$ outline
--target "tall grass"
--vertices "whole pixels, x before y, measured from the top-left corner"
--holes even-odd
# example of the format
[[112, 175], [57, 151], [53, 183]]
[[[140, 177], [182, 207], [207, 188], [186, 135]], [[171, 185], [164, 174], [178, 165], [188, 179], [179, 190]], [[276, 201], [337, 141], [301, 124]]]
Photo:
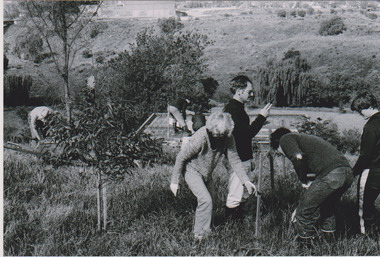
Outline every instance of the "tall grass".
[[154, 255], [323, 255], [377, 255], [380, 250], [379, 242], [357, 235], [355, 228], [355, 185], [344, 195], [338, 216], [338, 231], [336, 241], [330, 244], [324, 241], [316, 241], [311, 249], [299, 248], [294, 240], [295, 232], [290, 222], [291, 214], [297, 204], [297, 200], [303, 189], [300, 185], [294, 172], [290, 172], [290, 163], [286, 163], [288, 172], [284, 172], [279, 169], [282, 160], [276, 162], [275, 190], [271, 190], [267, 160], [263, 163], [264, 171], [260, 237], [255, 238], [255, 221], [256, 197], [251, 197], [246, 204], [248, 215], [242, 223], [228, 221], [224, 220], [224, 205], [227, 192], [227, 172], [221, 165], [215, 174], [216, 192], [214, 218], [218, 225], [214, 225], [212, 236], [198, 245], [193, 242], [192, 229], [196, 199], [182, 181], [179, 195], [175, 198], [169, 190], [169, 184], [172, 166], [165, 165], [136, 169], [133, 176], [128, 176], [122, 181], [112, 182], [108, 185], [109, 221], [107, 232], [100, 233], [96, 232], [96, 198], [95, 179], [90, 168], [78, 167], [63, 167], [56, 169], [45, 165], [37, 158], [5, 150], [4, 159], [4, 255], [11, 255]]

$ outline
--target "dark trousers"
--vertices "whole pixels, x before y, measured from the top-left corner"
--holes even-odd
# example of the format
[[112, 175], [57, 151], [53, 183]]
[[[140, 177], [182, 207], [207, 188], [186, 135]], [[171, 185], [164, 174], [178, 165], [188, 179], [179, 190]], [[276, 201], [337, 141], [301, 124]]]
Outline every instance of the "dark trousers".
[[377, 211], [374, 204], [376, 200], [380, 193], [380, 168], [375, 168], [377, 169], [364, 170], [360, 176], [358, 182], [358, 203], [359, 207], [360, 227], [362, 234], [366, 234], [366, 230], [367, 224], [370, 225], [370, 223], [374, 222], [375, 215]]
[[342, 195], [351, 186], [353, 179], [353, 174], [351, 168], [347, 167], [340, 167], [333, 170], [325, 176], [317, 179], [313, 182], [304, 194], [300, 197], [296, 215], [297, 222], [296, 223], [297, 234], [302, 238], [310, 238], [314, 236], [316, 232], [315, 229], [315, 224], [319, 217], [321, 224], [321, 230], [324, 232], [334, 232], [336, 228], [335, 212], [335, 208]]

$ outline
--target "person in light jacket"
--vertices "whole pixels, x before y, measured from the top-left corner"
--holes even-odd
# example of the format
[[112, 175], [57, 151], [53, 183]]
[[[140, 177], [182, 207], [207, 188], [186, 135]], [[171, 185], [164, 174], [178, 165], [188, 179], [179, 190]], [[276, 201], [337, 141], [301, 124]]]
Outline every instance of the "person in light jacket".
[[193, 134], [189, 141], [181, 150], [177, 156], [171, 180], [170, 189], [176, 197], [179, 186], [179, 180], [182, 173], [190, 189], [196, 197], [198, 202], [195, 215], [194, 229], [193, 230], [195, 239], [200, 240], [206, 237], [211, 231], [211, 226], [213, 203], [213, 185], [212, 174], [223, 155], [226, 156], [237, 175], [240, 179], [241, 184], [245, 186], [250, 194], [257, 191], [255, 185], [251, 183], [245, 172], [241, 161], [237, 153], [234, 139], [232, 135], [234, 124], [230, 114], [221, 112], [217, 112], [210, 115], [206, 122], [206, 126], [201, 128]]

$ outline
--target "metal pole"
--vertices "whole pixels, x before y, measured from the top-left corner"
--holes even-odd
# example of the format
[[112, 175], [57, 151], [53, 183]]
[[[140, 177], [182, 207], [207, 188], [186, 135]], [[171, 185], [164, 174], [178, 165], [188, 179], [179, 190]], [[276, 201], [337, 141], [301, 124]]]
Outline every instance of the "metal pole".
[[258, 172], [259, 172], [258, 177], [258, 183], [257, 190], [258, 192], [257, 199], [256, 216], [255, 237], [257, 237], [259, 236], [260, 226], [259, 222], [260, 218], [260, 210], [261, 192], [261, 180], [262, 166], [262, 162], [261, 151], [259, 151], [258, 154], [259, 169]]

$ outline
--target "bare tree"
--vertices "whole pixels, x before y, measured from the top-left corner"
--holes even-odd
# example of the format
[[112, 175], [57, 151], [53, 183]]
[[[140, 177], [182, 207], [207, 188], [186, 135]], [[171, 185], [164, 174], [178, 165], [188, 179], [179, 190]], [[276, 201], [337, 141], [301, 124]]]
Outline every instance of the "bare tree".
[[[70, 74], [70, 67], [80, 44], [78, 42], [85, 32], [85, 29], [91, 22], [96, 15], [103, 1], [41, 1], [27, 0], [24, 4], [27, 15], [31, 18], [33, 26], [40, 34], [47, 46], [53, 59], [56, 69], [63, 79], [64, 95], [64, 99], [66, 110], [66, 116], [69, 123], [71, 120], [71, 103], [69, 78]], [[58, 45], [56, 39], [58, 37]]]

